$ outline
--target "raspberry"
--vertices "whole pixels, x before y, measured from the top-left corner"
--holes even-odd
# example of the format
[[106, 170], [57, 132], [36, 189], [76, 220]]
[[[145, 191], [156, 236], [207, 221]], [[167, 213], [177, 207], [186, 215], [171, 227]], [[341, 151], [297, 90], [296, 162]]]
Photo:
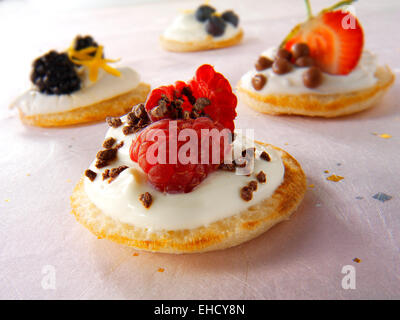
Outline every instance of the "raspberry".
[[[176, 82], [175, 85], [163, 86], [153, 90], [150, 95], [146, 103], [146, 109], [149, 113], [153, 122], [162, 119], [175, 119], [194, 118], [206, 116], [233, 132], [234, 128], [234, 120], [236, 116], [236, 111], [237, 99], [233, 92], [228, 80], [221, 74], [216, 72], [211, 65], [202, 65], [197, 69], [195, 77], [187, 83], [180, 81]], [[201, 108], [198, 108], [200, 99], [202, 101]], [[207, 101], [206, 105], [203, 101]]]
[[[186, 193], [191, 191], [205, 179], [209, 174], [217, 169], [219, 165], [224, 159], [224, 155], [230, 151], [230, 138], [225, 145], [224, 139], [214, 140], [209, 136], [201, 136], [201, 129], [218, 130], [221, 136], [229, 138], [230, 133], [228, 130], [224, 130], [223, 126], [206, 117], [200, 117], [196, 119], [175, 120], [165, 119], [153, 123], [141, 131], [133, 142], [130, 148], [130, 156], [133, 161], [138, 163], [142, 170], [147, 174], [148, 180], [153, 187], [159, 191], [170, 193]], [[189, 132], [196, 138], [188, 139], [181, 141], [178, 140], [179, 134], [185, 129], [193, 129]], [[214, 154], [214, 162], [212, 150], [216, 150], [214, 143], [219, 145], [219, 153]], [[177, 146], [175, 150], [170, 146], [170, 142]], [[164, 160], [161, 153], [165, 149]], [[208, 161], [200, 161], [208, 156]], [[208, 139], [208, 145], [204, 144]], [[175, 126], [177, 130], [172, 130]]]

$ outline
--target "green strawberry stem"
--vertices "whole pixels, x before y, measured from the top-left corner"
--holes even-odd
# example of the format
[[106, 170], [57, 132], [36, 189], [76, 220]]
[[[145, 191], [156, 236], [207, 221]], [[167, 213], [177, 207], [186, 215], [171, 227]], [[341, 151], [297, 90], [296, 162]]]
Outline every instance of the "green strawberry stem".
[[305, 0], [305, 3], [307, 11], [307, 15], [308, 19], [311, 19], [313, 17], [311, 7], [310, 2], [309, 0]]
[[345, 1], [341, 1], [327, 8], [323, 9], [320, 13], [321, 14], [326, 12], [333, 11], [343, 6], [350, 5], [358, 0], [343, 0]]
[[281, 43], [279, 47], [279, 48], [283, 48], [288, 40], [289, 40], [296, 34], [297, 34], [300, 29], [302, 24], [297, 24], [289, 33], [284, 39]]

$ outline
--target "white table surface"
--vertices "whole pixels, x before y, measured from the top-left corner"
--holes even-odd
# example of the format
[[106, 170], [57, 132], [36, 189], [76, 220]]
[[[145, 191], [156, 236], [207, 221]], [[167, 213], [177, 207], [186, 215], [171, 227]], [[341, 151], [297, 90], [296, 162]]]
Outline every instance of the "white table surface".
[[[234, 8], [240, 15], [245, 34], [244, 42], [239, 46], [216, 51], [180, 54], [164, 52], [158, 44], [158, 36], [180, 9], [193, 8], [201, 1], [164, 1], [133, 5], [121, 0], [120, 5], [86, 6], [82, 9], [53, 6], [47, 10], [31, 1], [0, 2], [0, 139], [1, 143], [0, 172], [0, 298], [15, 299], [205, 299], [311, 299], [400, 298], [400, 151], [400, 135], [399, 84], [398, 80], [379, 105], [368, 111], [348, 117], [328, 120], [284, 116], [276, 117], [259, 114], [239, 102], [236, 126], [240, 128], [255, 128], [256, 139], [274, 144], [287, 150], [301, 163], [313, 188], [309, 188], [303, 203], [290, 221], [282, 223], [258, 238], [240, 246], [219, 252], [180, 256], [139, 252], [104, 240], [99, 240], [77, 222], [70, 213], [69, 197], [75, 184], [98, 150], [108, 126], [104, 123], [57, 129], [42, 129], [22, 126], [15, 110], [8, 110], [9, 102], [28, 86], [31, 60], [52, 48], [65, 49], [76, 34], [92, 34], [98, 42], [103, 43], [108, 57], [122, 57], [122, 63], [135, 68], [153, 87], [191, 78], [197, 65], [211, 63], [235, 85], [264, 49], [278, 44], [291, 27], [306, 16], [301, 0], [281, 1], [231, 1], [212, 1], [219, 9]], [[398, 76], [400, 68], [400, 1], [362, 1], [356, 3], [356, 12], [364, 28], [367, 48], [375, 52], [381, 62], [389, 65]], [[356, 269], [356, 289], [344, 290], [341, 285], [344, 275], [340, 272], [346, 264]], [[55, 288], [42, 288], [48, 274], [46, 265], [55, 271]], [[392, 200], [381, 202], [371, 197], [380, 191], [392, 196]], [[325, 171], [345, 177], [339, 182], [327, 181]], [[333, 2], [313, 0], [315, 11]], [[372, 133], [392, 135], [391, 139], [384, 139]], [[361, 259], [360, 263], [352, 262], [355, 257]]]

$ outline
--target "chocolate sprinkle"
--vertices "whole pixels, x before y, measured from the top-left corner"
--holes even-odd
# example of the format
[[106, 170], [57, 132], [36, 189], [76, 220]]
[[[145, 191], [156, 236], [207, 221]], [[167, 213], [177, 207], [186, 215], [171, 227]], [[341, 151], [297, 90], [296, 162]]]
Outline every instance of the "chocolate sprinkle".
[[145, 208], [149, 208], [151, 205], [153, 201], [152, 196], [149, 192], [147, 192], [145, 193], [140, 195], [139, 199], [142, 203]]
[[106, 149], [111, 149], [114, 144], [116, 141], [116, 139], [112, 137], [110, 137], [106, 139], [103, 143], [103, 147]]
[[117, 155], [117, 149], [106, 149], [108, 150], [103, 150], [98, 152], [96, 156], [99, 160], [101, 160], [110, 161], [115, 159]]
[[218, 169], [225, 171], [229, 171], [231, 172], [235, 171], [235, 167], [236, 167], [234, 163], [228, 164], [222, 163], [220, 164]]
[[193, 107], [194, 110], [199, 111], [203, 110], [206, 106], [210, 105], [211, 102], [210, 101], [208, 98], [204, 98], [204, 97], [202, 98], [198, 98], [195, 103]]
[[256, 176], [256, 177], [258, 181], [258, 182], [262, 183], [266, 183], [266, 174], [262, 171], [260, 171]]
[[254, 157], [254, 156], [256, 149], [257, 148], [249, 148], [242, 151], [242, 156], [245, 157], [248, 155], [248, 156], [253, 157]]
[[122, 166], [116, 167], [117, 168], [112, 168], [110, 172], [110, 177], [114, 179], [123, 171], [129, 167], [125, 165]]
[[122, 125], [122, 121], [121, 120], [119, 117], [108, 117], [107, 116], [106, 121], [110, 127], [116, 128]]
[[122, 129], [123, 134], [125, 135], [129, 135], [134, 133], [138, 131], [140, 129], [134, 126], [124, 126]]
[[253, 194], [253, 190], [248, 186], [244, 186], [240, 191], [241, 198], [245, 201], [249, 201], [252, 200]]
[[97, 173], [89, 169], [88, 168], [85, 172], [85, 176], [89, 178], [89, 180], [94, 181], [97, 175]]
[[235, 166], [235, 167], [242, 168], [246, 167], [247, 163], [247, 161], [243, 159], [236, 159], [238, 160], [234, 160], [233, 162]]
[[251, 191], [256, 191], [258, 187], [258, 185], [257, 181], [253, 180], [248, 183], [248, 187], [249, 187], [253, 190]]
[[104, 167], [108, 165], [108, 161], [99, 159], [96, 162], [95, 167], [99, 169]]
[[267, 152], [263, 151], [260, 156], [260, 158], [266, 161], [270, 161], [271, 160], [269, 154]]
[[132, 113], [134, 113], [134, 114], [137, 118], [146, 120], [148, 119], [148, 115], [145, 109], [145, 108], [144, 104], [138, 104], [138, 105], [133, 107], [132, 109]]
[[124, 144], [124, 141], [122, 141], [118, 143], [115, 147], [116, 149], [120, 149]]
[[110, 171], [111, 170], [107, 169], [103, 172], [102, 176], [103, 180], [105, 180], [109, 178], [110, 176]]

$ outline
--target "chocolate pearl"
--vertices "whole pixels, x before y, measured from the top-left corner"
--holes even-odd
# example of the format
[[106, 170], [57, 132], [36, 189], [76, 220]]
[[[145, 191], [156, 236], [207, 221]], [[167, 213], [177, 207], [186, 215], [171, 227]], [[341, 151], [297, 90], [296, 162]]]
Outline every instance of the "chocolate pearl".
[[272, 66], [273, 71], [277, 74], [283, 74], [287, 73], [291, 71], [292, 67], [289, 61], [283, 58], [276, 58]]
[[299, 67], [305, 67], [314, 66], [315, 63], [313, 59], [309, 56], [304, 56], [297, 59], [296, 58], [295, 64]]
[[257, 71], [261, 71], [267, 69], [271, 67], [273, 63], [273, 61], [265, 57], [262, 56], [261, 55], [255, 65], [255, 67]]
[[314, 88], [318, 86], [322, 83], [323, 77], [323, 76], [319, 68], [318, 68], [314, 66], [312, 67], [311, 67], [303, 73], [303, 82], [306, 87], [310, 88]]
[[285, 49], [281, 48], [282, 49], [279, 49], [276, 55], [276, 59], [278, 58], [282, 58], [287, 60], [290, 61], [292, 57], [292, 56], [291, 52]]
[[309, 56], [310, 52], [308, 45], [305, 43], [297, 43], [293, 46], [292, 51], [292, 52], [294, 60], [296, 60], [301, 57]]
[[255, 90], [261, 90], [265, 85], [267, 81], [267, 78], [262, 74], [256, 74], [252, 79], [252, 84]]

